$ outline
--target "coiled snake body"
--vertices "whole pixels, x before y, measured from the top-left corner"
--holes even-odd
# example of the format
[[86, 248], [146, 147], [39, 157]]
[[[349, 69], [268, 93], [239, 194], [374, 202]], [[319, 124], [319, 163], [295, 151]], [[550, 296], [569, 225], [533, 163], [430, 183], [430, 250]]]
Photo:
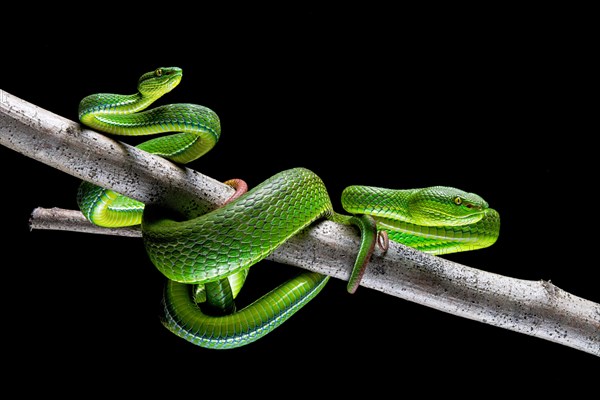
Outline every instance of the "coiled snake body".
[[[190, 342], [208, 348], [234, 348], [253, 342], [277, 327], [318, 294], [329, 278], [315, 272], [304, 272], [289, 280], [241, 310], [236, 310], [234, 300], [244, 283], [249, 268], [269, 255], [284, 242], [316, 221], [324, 218], [359, 227], [361, 234], [361, 243], [348, 285], [349, 293], [356, 290], [379, 235], [433, 254], [439, 254], [478, 249], [495, 243], [499, 230], [499, 215], [478, 195], [443, 186], [418, 189], [398, 190], [360, 186], [347, 187], [342, 194], [342, 205], [350, 215], [335, 213], [324, 183], [316, 174], [304, 168], [294, 168], [279, 173], [212, 212], [185, 220], [171, 219], [166, 213], [87, 182], [82, 182], [78, 194], [78, 203], [85, 216], [99, 226], [114, 227], [141, 224], [144, 244], [151, 261], [168, 279], [163, 300], [162, 322], [171, 331]], [[142, 135], [166, 132], [179, 132], [144, 142], [137, 147], [179, 163], [188, 163], [208, 152], [218, 141], [220, 134], [220, 118], [209, 108], [192, 104], [171, 104], [144, 111], [155, 100], [175, 87], [181, 81], [182, 69], [169, 67], [142, 74], [138, 83], [138, 93], [131, 95], [97, 94], [86, 97], [80, 102], [79, 117], [82, 123], [104, 132], [120, 135]]]

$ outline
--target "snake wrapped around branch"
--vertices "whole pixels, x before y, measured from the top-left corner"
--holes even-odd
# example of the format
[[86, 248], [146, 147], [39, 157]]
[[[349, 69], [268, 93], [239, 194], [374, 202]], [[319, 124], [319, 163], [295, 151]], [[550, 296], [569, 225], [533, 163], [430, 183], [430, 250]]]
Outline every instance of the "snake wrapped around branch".
[[[85, 181], [81, 183], [77, 196], [79, 208], [92, 223], [106, 227], [121, 227], [141, 224], [144, 245], [151, 262], [168, 278], [164, 293], [161, 322], [176, 335], [202, 347], [221, 349], [239, 347], [255, 341], [274, 330], [317, 295], [330, 277], [313, 272], [300, 273], [240, 310], [236, 309], [235, 298], [243, 287], [250, 267], [264, 259], [287, 240], [318, 220], [327, 219], [359, 228], [361, 241], [348, 284], [348, 292], [356, 291], [375, 245], [385, 248], [389, 239], [432, 254], [442, 254], [479, 249], [492, 245], [499, 235], [499, 215], [480, 196], [454, 188], [442, 186], [413, 189], [393, 189], [352, 185], [342, 192], [341, 203], [347, 214], [335, 212], [323, 180], [307, 168], [295, 168], [280, 172], [250, 190], [238, 179], [225, 182], [237, 190], [224, 206], [202, 215], [174, 215], [173, 211], [145, 204]], [[170, 133], [141, 143], [136, 147], [181, 164], [186, 164], [199, 158], [214, 147], [221, 134], [220, 121], [216, 113], [207, 107], [194, 104], [169, 104], [146, 109], [156, 100], [178, 85], [182, 77], [182, 69], [175, 67], [163, 67], [144, 74], [139, 79], [136, 93], [130, 95], [101, 93], [85, 97], [79, 104], [79, 121], [92, 128], [110, 134], [131, 136]]]

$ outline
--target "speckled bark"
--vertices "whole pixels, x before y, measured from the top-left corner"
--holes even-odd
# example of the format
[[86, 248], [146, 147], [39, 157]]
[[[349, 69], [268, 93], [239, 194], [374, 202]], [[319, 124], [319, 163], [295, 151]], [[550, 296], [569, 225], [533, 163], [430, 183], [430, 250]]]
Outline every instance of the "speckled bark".
[[[387, 254], [376, 251], [360, 285], [449, 313], [558, 343], [600, 356], [600, 305], [568, 293], [546, 281], [525, 281], [499, 275], [472, 268], [438, 257], [428, 255], [399, 244], [391, 243]], [[82, 127], [78, 124], [46, 111], [4, 92], [4, 100], [0, 106], [0, 144], [76, 177], [91, 181], [147, 203], [168, 203], [176, 199], [190, 204], [188, 212], [192, 214], [216, 208], [232, 194], [232, 188], [187, 168], [183, 168]], [[290, 240], [273, 254], [270, 259], [347, 280], [358, 248], [359, 238], [354, 228], [323, 221]], [[136, 230], [104, 230], [93, 227], [77, 212], [57, 209], [35, 209], [30, 223], [33, 229], [64, 229], [84, 232], [139, 236]]]
[[92, 182], [148, 204], [186, 204], [181, 210], [191, 215], [205, 212], [221, 204], [233, 194], [232, 188], [188, 168], [178, 166], [160, 157], [151, 155], [132, 146], [105, 136], [74, 122], [47, 111], [4, 92], [4, 97], [0, 105], [1, 129], [0, 144], [78, 178]]

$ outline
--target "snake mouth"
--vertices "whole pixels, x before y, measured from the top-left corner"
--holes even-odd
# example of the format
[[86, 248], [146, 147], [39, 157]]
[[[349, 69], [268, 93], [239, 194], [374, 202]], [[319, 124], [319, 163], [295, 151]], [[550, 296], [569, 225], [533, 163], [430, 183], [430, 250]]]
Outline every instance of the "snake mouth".
[[484, 217], [487, 208], [479, 205], [473, 204], [471, 208], [465, 205], [469, 210], [469, 212], [464, 213], [456, 213], [449, 210], [441, 210], [439, 209], [433, 210], [432, 215], [436, 216], [436, 222], [426, 223], [421, 223], [416, 225], [429, 226], [455, 226], [468, 225], [478, 221]]
[[178, 68], [173, 67], [171, 68], [162, 68], [162, 75], [166, 80], [166, 85], [169, 89], [169, 91], [176, 87], [180, 82], [182, 78], [182, 70]]
[[180, 82], [182, 78], [182, 74], [180, 73], [176, 73], [169, 77], [168, 85], [169, 89], [169, 91], [176, 87]]

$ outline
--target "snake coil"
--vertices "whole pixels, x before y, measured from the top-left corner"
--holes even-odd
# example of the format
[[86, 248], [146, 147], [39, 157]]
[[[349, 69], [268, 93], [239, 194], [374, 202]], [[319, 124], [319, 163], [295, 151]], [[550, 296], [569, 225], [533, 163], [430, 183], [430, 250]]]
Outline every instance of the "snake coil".
[[[330, 277], [312, 272], [300, 273], [241, 310], [236, 310], [234, 299], [242, 288], [250, 267], [268, 256], [284, 242], [315, 222], [324, 218], [343, 224], [356, 226], [361, 232], [361, 243], [348, 285], [348, 291], [353, 293], [358, 286], [378, 238], [387, 238], [432, 254], [440, 254], [477, 249], [493, 245], [499, 234], [499, 216], [479, 195], [444, 186], [403, 190], [351, 185], [342, 192], [342, 206], [350, 215], [335, 213], [324, 183], [316, 174], [306, 168], [294, 168], [279, 173], [212, 212], [182, 220], [171, 219], [167, 213], [88, 182], [81, 182], [77, 197], [80, 210], [94, 225], [116, 227], [141, 224], [144, 245], [151, 261], [168, 279], [164, 293], [161, 321], [173, 333], [199, 346], [218, 349], [239, 347], [259, 339], [283, 323], [312, 299], [323, 289]], [[106, 133], [118, 135], [147, 135], [171, 133], [139, 144], [138, 148], [182, 164], [196, 160], [214, 147], [221, 134], [219, 117], [212, 110], [196, 104], [170, 104], [145, 110], [157, 99], [178, 85], [182, 77], [182, 69], [174, 67], [163, 67], [140, 76], [136, 93], [128, 95], [99, 93], [85, 97], [79, 104], [79, 118], [83, 124]]]

